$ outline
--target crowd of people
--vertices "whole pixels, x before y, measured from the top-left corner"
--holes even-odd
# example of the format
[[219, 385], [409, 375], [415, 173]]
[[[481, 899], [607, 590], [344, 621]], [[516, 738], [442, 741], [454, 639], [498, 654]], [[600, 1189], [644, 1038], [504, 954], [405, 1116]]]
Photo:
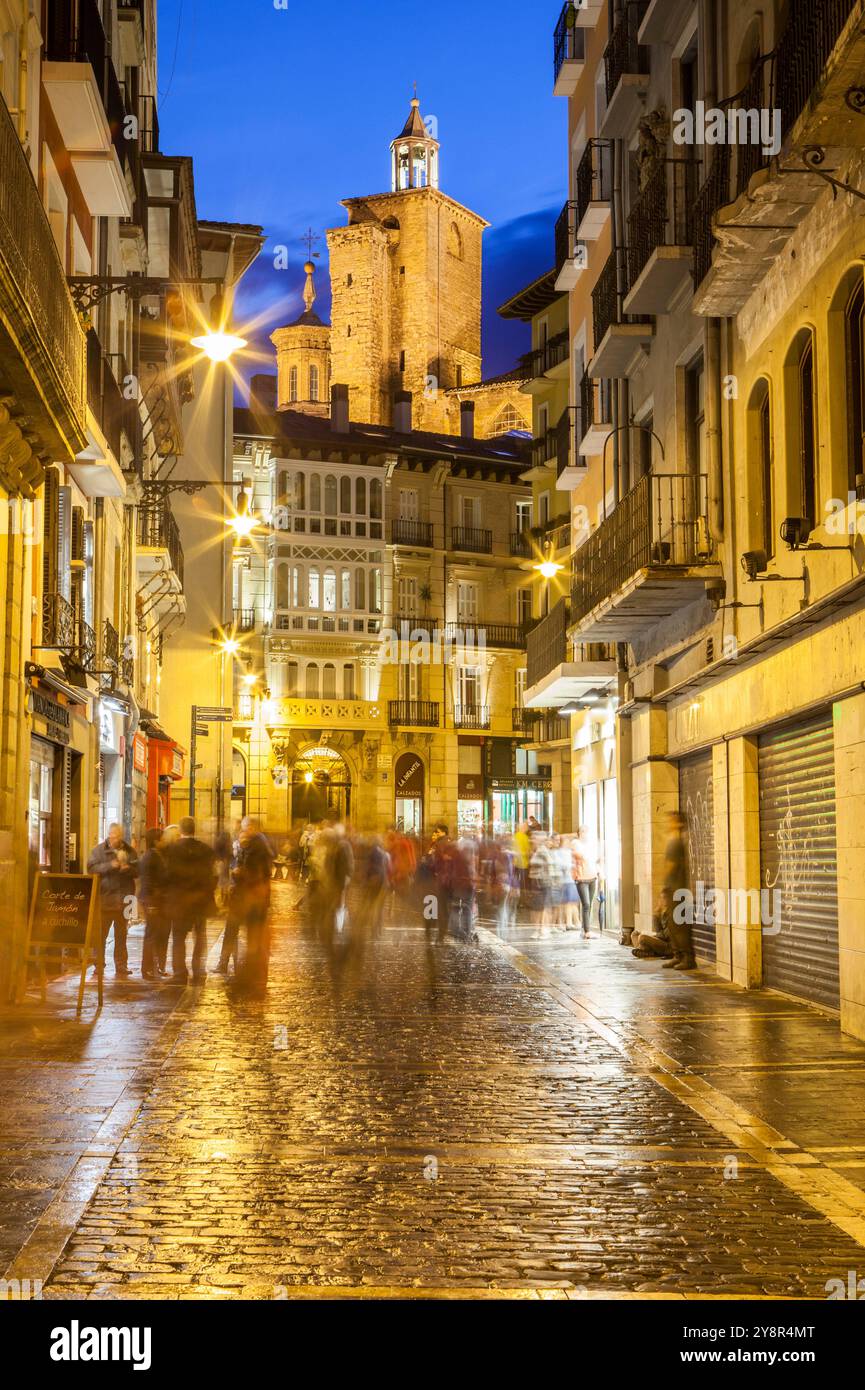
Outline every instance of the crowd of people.
[[[226, 917], [219, 971], [226, 974], [232, 960], [238, 987], [259, 995], [266, 987], [269, 956], [269, 915], [274, 853], [258, 821], [250, 817], [237, 824], [234, 834], [219, 835], [213, 847], [196, 836], [195, 820], [185, 817], [175, 826], [146, 831], [144, 852], [139, 856], [124, 838], [122, 827], [114, 824], [90, 856], [87, 871], [99, 877], [101, 913], [101, 961], [104, 968], [107, 940], [112, 933], [115, 976], [130, 977], [127, 940], [130, 922], [144, 919], [145, 927], [140, 970], [143, 978], [186, 986], [190, 973], [194, 982], [202, 984], [207, 974], [208, 920], [221, 913]], [[244, 938], [242, 955], [238, 952], [242, 933]], [[187, 960], [191, 938], [191, 963]]]
[[[113, 933], [115, 975], [130, 976], [127, 943], [129, 922], [144, 919], [141, 976], [150, 981], [203, 982], [207, 974], [208, 921], [219, 915], [225, 919], [217, 973], [231, 977], [239, 989], [260, 996], [266, 989], [270, 951], [270, 905], [274, 876], [298, 885], [294, 906], [338, 955], [350, 944], [354, 956], [380, 934], [385, 919], [402, 926], [422, 922], [431, 940], [476, 943], [480, 921], [503, 934], [516, 925], [577, 932], [589, 940], [597, 903], [597, 927], [605, 928], [605, 886], [596, 848], [585, 826], [575, 834], [549, 834], [531, 819], [510, 835], [464, 829], [453, 836], [447, 823], [436, 823], [427, 842], [393, 824], [384, 835], [355, 833], [334, 812], [293, 832], [277, 852], [257, 820], [249, 816], [209, 844], [196, 836], [195, 821], [185, 817], [178, 825], [148, 831], [140, 858], [115, 824], [90, 857], [88, 871], [99, 876], [102, 917], [101, 951], [103, 967], [108, 936]], [[687, 826], [681, 813], [671, 814], [663, 887], [651, 931], [632, 933], [633, 954], [640, 958], [662, 958], [669, 968], [689, 970], [696, 966], [690, 928], [673, 910], [677, 892], [689, 882]]]

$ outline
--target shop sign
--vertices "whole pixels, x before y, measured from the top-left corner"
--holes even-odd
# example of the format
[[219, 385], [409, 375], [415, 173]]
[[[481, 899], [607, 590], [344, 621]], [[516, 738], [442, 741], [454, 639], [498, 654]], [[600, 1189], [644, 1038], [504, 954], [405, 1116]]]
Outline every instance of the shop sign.
[[135, 771], [142, 773], [146, 773], [147, 769], [147, 752], [145, 739], [141, 735], [136, 735], [133, 744], [133, 762]]
[[71, 741], [71, 721], [70, 710], [39, 690], [31, 689], [29, 699], [29, 709], [32, 714], [45, 721], [47, 727], [44, 735], [54, 743], [68, 745]]
[[401, 755], [397, 761], [395, 768], [395, 791], [397, 796], [401, 798], [418, 798], [423, 796], [425, 781], [423, 763], [419, 756], [410, 752]]
[[183, 777], [184, 767], [184, 762], [183, 755], [178, 749], [173, 750], [172, 771], [171, 775], [175, 778], [179, 779]]
[[483, 799], [484, 793], [484, 778], [477, 774], [459, 774], [458, 781], [458, 795], [460, 800], [476, 800]]
[[490, 786], [493, 791], [518, 791], [525, 790], [529, 791], [552, 792], [552, 778], [526, 777], [499, 777], [491, 779]]
[[104, 704], [100, 704], [99, 714], [100, 746], [102, 751], [117, 754], [121, 753], [122, 736], [120, 718], [113, 713], [111, 709]]

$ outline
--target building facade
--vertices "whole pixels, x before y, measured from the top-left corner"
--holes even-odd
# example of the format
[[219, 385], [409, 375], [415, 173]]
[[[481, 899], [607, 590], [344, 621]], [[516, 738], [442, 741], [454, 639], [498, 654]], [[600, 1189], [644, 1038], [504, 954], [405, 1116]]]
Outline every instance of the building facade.
[[239, 411], [235, 422], [235, 481], [249, 492], [257, 528], [235, 551], [235, 584], [250, 617], [237, 662], [235, 744], [238, 770], [237, 808], [261, 814], [276, 833], [318, 818], [330, 805], [364, 830], [397, 823], [420, 833], [440, 819], [461, 827], [512, 826], [528, 812], [548, 815], [549, 773], [526, 748], [519, 695], [534, 572], [516, 544], [528, 487], [521, 480], [525, 460], [514, 441], [474, 440], [468, 407], [461, 438], [412, 429], [410, 397], [398, 400], [394, 429], [349, 421], [347, 387], [335, 385], [329, 420], [298, 412]]
[[[862, 191], [862, 120], [856, 95], [863, 66], [865, 11], [857, 0], [818, 6], [616, 3], [563, 9], [554, 36], [555, 87], [570, 99], [571, 166], [583, 132], [595, 131], [610, 167], [605, 233], [593, 241], [586, 233], [601, 220], [578, 189], [571, 217], [573, 276], [594, 281], [584, 360], [593, 402], [608, 411], [608, 442], [588, 470], [599, 474], [603, 512], [574, 547], [568, 633], [573, 643], [615, 643], [619, 669], [617, 754], [622, 844], [622, 927], [649, 927], [663, 881], [668, 811], [681, 809], [687, 817], [697, 955], [723, 977], [750, 988], [763, 984], [838, 1012], [844, 1029], [865, 1036], [865, 928], [862, 908], [860, 611], [864, 597], [858, 521], [862, 480]], [[572, 354], [581, 340], [571, 292]]]

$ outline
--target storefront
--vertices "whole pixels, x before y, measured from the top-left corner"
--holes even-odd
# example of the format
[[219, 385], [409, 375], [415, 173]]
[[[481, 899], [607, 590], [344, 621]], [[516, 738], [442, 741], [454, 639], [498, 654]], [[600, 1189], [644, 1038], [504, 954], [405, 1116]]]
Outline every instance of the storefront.
[[151, 717], [142, 721], [142, 728], [147, 734], [147, 828], [163, 828], [173, 822], [171, 799], [172, 786], [183, 779], [185, 771], [185, 751], [167, 735]]
[[485, 816], [484, 783], [483, 775], [460, 773], [458, 781], [457, 825], [458, 833], [483, 830]]
[[715, 890], [715, 851], [713, 773], [713, 758], [711, 749], [679, 762], [679, 808], [686, 818], [690, 877], [690, 888], [695, 906], [692, 934], [697, 957], [714, 962], [717, 956], [715, 924], [710, 911], [708, 924], [705, 906], [709, 892]]
[[779, 922], [772, 913], [772, 930], [763, 930], [763, 984], [817, 1004], [838, 1009], [840, 999], [839, 927], [834, 734], [831, 710], [822, 715], [768, 731], [759, 738], [758, 754], [761, 888], [778, 895]]
[[86, 802], [83, 785], [84, 770], [90, 734], [90, 723], [86, 716], [90, 697], [76, 698], [75, 691], [55, 690], [33, 687], [29, 691], [28, 708], [31, 719], [28, 797], [28, 834], [31, 871], [77, 872], [82, 868], [82, 855], [86, 860], [86, 847], [82, 845], [83, 813]]
[[490, 820], [494, 834], [511, 834], [521, 825], [534, 820], [545, 830], [550, 830], [552, 811], [552, 778], [531, 775], [491, 778], [488, 789], [491, 809]]
[[422, 835], [424, 825], [425, 771], [423, 761], [416, 753], [410, 751], [402, 754], [396, 759], [394, 770], [395, 802], [395, 823], [398, 828], [409, 834]]

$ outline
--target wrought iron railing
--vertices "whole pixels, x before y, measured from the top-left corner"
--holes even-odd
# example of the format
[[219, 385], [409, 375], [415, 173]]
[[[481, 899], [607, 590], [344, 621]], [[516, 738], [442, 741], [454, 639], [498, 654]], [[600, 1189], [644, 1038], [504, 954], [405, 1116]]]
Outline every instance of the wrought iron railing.
[[527, 709], [523, 707], [513, 707], [512, 712], [512, 728], [527, 734], [531, 733], [534, 726], [541, 717], [541, 712], [537, 710]]
[[458, 527], [452, 529], [452, 549], [461, 551], [486, 554], [492, 553], [492, 530], [476, 528]]
[[233, 625], [235, 630], [241, 633], [248, 633], [254, 631], [256, 624], [256, 619], [255, 608], [233, 609]]
[[42, 619], [42, 636], [41, 647], [69, 652], [74, 650], [76, 642], [76, 615], [72, 604], [60, 593], [47, 593], [43, 596]]
[[612, 143], [601, 139], [589, 139], [577, 166], [575, 178], [576, 208], [576, 222], [578, 228], [591, 203], [610, 203], [612, 196]]
[[[0, 100], [0, 265], [5, 283], [17, 291], [18, 300], [10, 316], [22, 322], [21, 337], [25, 336], [32, 367], [39, 362], [39, 374], [47, 380], [56, 379], [62, 390], [69, 412], [76, 418], [83, 439], [86, 422], [86, 343], [42, 203], [31, 169], [4, 101]], [[0, 290], [5, 299], [7, 289]]]
[[565, 330], [551, 338], [543, 345], [522, 356], [520, 360], [521, 368], [535, 378], [542, 376], [554, 367], [568, 360], [570, 347], [569, 333]]
[[394, 700], [389, 702], [388, 720], [391, 725], [396, 726], [423, 727], [438, 727], [440, 723], [440, 705], [436, 702], [413, 700]]
[[643, 476], [608, 517], [575, 553], [572, 564], [572, 621], [578, 622], [604, 600], [614, 594], [643, 569], [704, 565], [714, 560], [714, 547], [709, 537], [707, 514], [707, 479], [705, 475], [649, 473]]
[[528, 635], [527, 652], [527, 687], [531, 688], [567, 660], [567, 635], [569, 620], [569, 607], [566, 599], [561, 599], [551, 611]]
[[531, 738], [532, 742], [541, 744], [559, 742], [569, 740], [570, 736], [570, 723], [569, 718], [552, 714], [543, 714], [534, 724], [531, 730]]
[[109, 620], [104, 620], [102, 632], [101, 665], [108, 671], [115, 672], [119, 669], [120, 661], [120, 641], [118, 632]]
[[531, 467], [536, 468], [541, 468], [557, 458], [558, 450], [558, 429], [550, 427], [542, 435], [532, 441], [531, 448]]
[[611, 102], [621, 79], [627, 74], [647, 74], [649, 70], [649, 48], [638, 43], [637, 35], [648, 6], [649, 0], [628, 0], [610, 36], [604, 55], [607, 105]]
[[391, 531], [391, 544], [429, 548], [433, 547], [433, 525], [429, 521], [396, 519], [392, 522]]
[[511, 532], [509, 544], [510, 556], [517, 558], [531, 558], [534, 552], [530, 538], [525, 531]]
[[555, 247], [555, 266], [557, 275], [560, 274], [567, 262], [574, 257], [576, 250], [577, 205], [573, 200], [569, 200], [564, 205], [556, 221], [554, 237]]
[[557, 477], [560, 478], [567, 467], [579, 465], [580, 460], [577, 448], [579, 442], [577, 435], [578, 413], [576, 407], [568, 406], [563, 412], [556, 427], [557, 443], [556, 455], [557, 459]]
[[643, 315], [626, 314], [621, 310], [618, 274], [618, 254], [613, 250], [599, 276], [592, 294], [593, 302], [593, 328], [595, 353], [599, 349], [606, 333], [611, 326], [621, 323], [638, 323], [647, 321], [647, 316]]
[[44, 60], [59, 62], [90, 62], [108, 120], [114, 146], [123, 167], [127, 167], [129, 142], [125, 138], [124, 126], [126, 110], [119, 81], [115, 70], [97, 0], [78, 0], [75, 6], [60, 3], [47, 6], [47, 24], [45, 37]]
[[121, 680], [129, 689], [133, 688], [134, 682], [134, 657], [122, 657], [120, 665], [120, 674]]
[[470, 730], [485, 730], [490, 728], [491, 720], [489, 706], [455, 704], [454, 709], [454, 727]]
[[95, 630], [81, 618], [77, 618], [75, 628], [75, 645], [72, 655], [72, 659], [84, 672], [91, 673], [96, 670], [97, 662], [97, 640]]
[[[121, 460], [121, 431], [130, 427], [130, 404], [136, 404], [136, 413], [138, 420], [137, 403], [131, 403], [125, 399], [117, 381], [111, 362], [103, 352], [99, 338], [94, 330], [90, 329], [87, 335], [87, 376], [89, 404], [117, 461]], [[134, 439], [129, 442], [135, 447]]]
[[463, 643], [468, 646], [524, 650], [526, 641], [526, 633], [524, 628], [517, 624], [467, 622], [459, 620], [455, 623], [447, 624], [445, 631], [448, 642]]
[[826, 70], [829, 59], [858, 0], [823, 0], [818, 4], [795, 3], [788, 6], [788, 20], [774, 51], [758, 59], [742, 91], [717, 103], [731, 121], [737, 121], [736, 141], [715, 146], [708, 174], [698, 196], [695, 209], [695, 280], [698, 286], [711, 267], [713, 246], [712, 219], [717, 212], [746, 192], [751, 178], [759, 169], [767, 166], [771, 158], [761, 131], [753, 127], [763, 111], [778, 112], [782, 135], [788, 136]]
[[698, 182], [699, 165], [691, 159], [659, 162], [639, 196], [628, 218], [628, 284], [632, 288], [654, 252], [661, 247], [692, 247], [694, 239], [694, 213]]
[[578, 6], [572, 3], [565, 3], [554, 31], [554, 84], [557, 80], [565, 61], [585, 61], [585, 31], [576, 24]]
[[178, 525], [167, 502], [142, 506], [138, 512], [138, 528], [137, 537], [139, 546], [148, 549], [164, 549], [168, 551], [170, 563], [182, 586], [184, 578], [184, 556]]
[[585, 371], [580, 383], [580, 402], [578, 431], [581, 441], [590, 429], [611, 426], [612, 416], [612, 395], [611, 384], [608, 379], [593, 378]]

